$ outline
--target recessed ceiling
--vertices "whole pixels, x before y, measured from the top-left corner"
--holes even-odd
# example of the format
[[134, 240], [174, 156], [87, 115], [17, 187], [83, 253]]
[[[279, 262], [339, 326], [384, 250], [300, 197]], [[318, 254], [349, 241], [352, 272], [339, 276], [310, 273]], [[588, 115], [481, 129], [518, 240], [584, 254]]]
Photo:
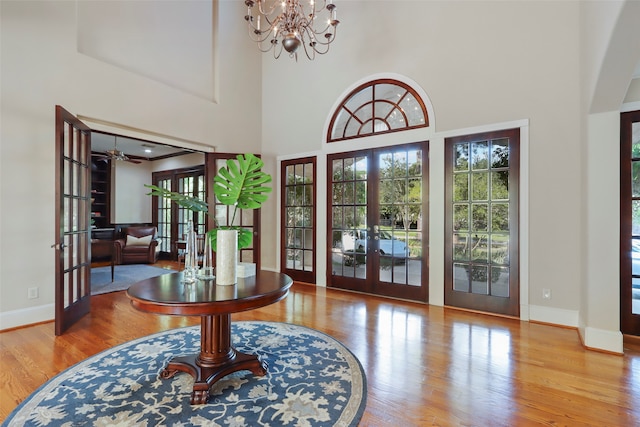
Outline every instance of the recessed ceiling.
[[173, 156], [193, 153], [197, 151], [166, 145], [138, 139], [97, 132], [93, 131], [91, 137], [91, 146], [92, 152], [104, 153], [109, 150], [116, 148], [125, 154], [130, 157], [152, 160], [169, 156]]

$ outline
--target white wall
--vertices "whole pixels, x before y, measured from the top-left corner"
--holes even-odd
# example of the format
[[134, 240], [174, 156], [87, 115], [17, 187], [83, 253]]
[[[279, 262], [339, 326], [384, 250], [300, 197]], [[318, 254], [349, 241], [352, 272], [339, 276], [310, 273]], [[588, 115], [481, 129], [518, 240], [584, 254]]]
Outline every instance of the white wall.
[[[212, 2], [208, 0], [180, 2], [184, 7], [209, 11], [209, 32], [202, 35], [214, 39], [216, 49], [210, 60], [217, 66], [211, 76], [214, 101], [142, 74], [78, 52], [79, 36], [86, 37], [88, 28], [79, 33], [76, 18], [76, 2], [63, 0], [0, 2], [1, 72], [1, 94], [0, 119], [2, 123], [0, 155], [0, 329], [52, 319], [54, 295], [54, 252], [50, 247], [54, 242], [54, 108], [57, 103], [75, 114], [119, 124], [129, 128], [150, 131], [191, 141], [223, 151], [259, 151], [261, 107], [255, 100], [261, 89], [259, 74], [261, 57], [247, 39], [243, 18], [246, 11], [243, 2], [230, 1]], [[195, 50], [189, 55], [189, 46], [184, 46], [187, 55], [179, 58], [184, 67], [201, 62]], [[40, 287], [39, 299], [27, 299], [27, 287]], [[125, 45], [136, 33], [129, 27], [119, 42]], [[136, 32], [145, 33], [145, 20], [135, 22]], [[118, 17], [102, 14], [104, 20], [119, 23]], [[164, 60], [174, 66], [176, 58], [168, 54]], [[150, 45], [149, 49], [162, 50], [162, 45]], [[139, 2], [151, 7], [160, 2]], [[220, 31], [214, 38], [213, 29]]]
[[604, 349], [615, 352], [623, 352], [622, 335], [620, 331], [619, 212], [619, 192], [620, 170], [619, 163], [620, 125], [620, 112], [626, 99], [635, 97], [631, 77], [640, 59], [640, 3], [635, 1], [612, 1], [608, 2], [582, 2], [580, 7], [582, 76], [581, 83], [582, 123], [580, 131], [583, 142], [580, 153], [582, 168], [581, 189], [583, 202], [581, 255], [582, 259], [580, 297], [581, 301], [579, 325], [582, 340], [587, 347]]
[[[397, 73], [415, 81], [430, 99], [434, 110], [430, 140], [431, 237], [430, 248], [430, 293], [433, 304], [442, 302], [442, 230], [437, 228], [443, 217], [432, 213], [441, 211], [443, 135], [473, 132], [498, 124], [524, 121], [527, 142], [525, 204], [520, 221], [526, 221], [526, 237], [522, 248], [523, 318], [578, 327], [589, 346], [620, 352], [617, 240], [618, 213], [617, 208], [618, 182], [616, 117], [624, 97], [636, 99], [637, 83], [626, 89], [640, 54], [638, 1], [549, 2], [395, 1], [392, 8], [382, 2], [351, 1], [340, 3], [340, 31], [330, 53], [311, 62], [263, 59], [263, 154], [289, 159], [305, 153], [326, 154], [322, 144], [327, 119], [346, 89], [362, 79], [382, 73]], [[276, 239], [277, 218], [268, 216], [265, 228]], [[331, 151], [348, 151], [358, 144], [351, 141], [331, 147]], [[542, 299], [542, 288], [551, 288], [551, 300]], [[393, 23], [384, 29], [370, 22]], [[604, 114], [588, 118], [589, 112]], [[274, 258], [262, 262], [278, 264]]]
[[[330, 52], [314, 61], [263, 58], [263, 153], [266, 158], [278, 156], [295, 157], [296, 153], [322, 152], [323, 130], [332, 108], [348, 88], [365, 77], [387, 72], [400, 74], [414, 81], [428, 96], [433, 106], [431, 152], [443, 157], [442, 134], [462, 131], [475, 132], [483, 127], [500, 123], [528, 120], [530, 184], [528, 190], [529, 221], [528, 259], [530, 292], [524, 297], [541, 310], [534, 310], [534, 315], [570, 321], [576, 327], [580, 302], [580, 219], [581, 214], [580, 163], [576, 157], [580, 151], [579, 30], [579, 2], [437, 2], [395, 1], [392, 8], [383, 2], [351, 1], [339, 4], [340, 30]], [[276, 241], [276, 218], [268, 218], [273, 224], [264, 224], [265, 241]], [[431, 176], [430, 188], [444, 188], [443, 174]], [[430, 242], [431, 259], [441, 259], [441, 244]], [[275, 251], [265, 252], [264, 266], [276, 265]], [[354, 147], [354, 141], [336, 144], [333, 151], [348, 151]], [[552, 289], [552, 300], [542, 300], [542, 287]], [[444, 159], [430, 156], [430, 164], [440, 168]], [[442, 208], [437, 199], [429, 208], [439, 212]], [[393, 22], [388, 28], [367, 24]], [[442, 268], [431, 262], [430, 269]]]
[[150, 191], [143, 185], [151, 183], [152, 162], [147, 161], [143, 161], [139, 164], [119, 161], [111, 161], [112, 169], [111, 177], [112, 181], [111, 190], [111, 222], [115, 224], [150, 223], [152, 220], [152, 198], [146, 194]]

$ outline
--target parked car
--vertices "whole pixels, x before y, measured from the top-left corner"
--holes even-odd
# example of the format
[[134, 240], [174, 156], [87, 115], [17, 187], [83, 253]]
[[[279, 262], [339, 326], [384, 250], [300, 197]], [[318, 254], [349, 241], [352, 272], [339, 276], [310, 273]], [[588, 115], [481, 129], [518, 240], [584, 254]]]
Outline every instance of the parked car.
[[[379, 250], [382, 255], [390, 255], [399, 258], [405, 258], [410, 254], [407, 246], [404, 242], [393, 237], [392, 234], [382, 229], [379, 233]], [[366, 252], [367, 246], [367, 230], [356, 230], [354, 231], [347, 231], [343, 232], [342, 241], [342, 248], [343, 252]]]

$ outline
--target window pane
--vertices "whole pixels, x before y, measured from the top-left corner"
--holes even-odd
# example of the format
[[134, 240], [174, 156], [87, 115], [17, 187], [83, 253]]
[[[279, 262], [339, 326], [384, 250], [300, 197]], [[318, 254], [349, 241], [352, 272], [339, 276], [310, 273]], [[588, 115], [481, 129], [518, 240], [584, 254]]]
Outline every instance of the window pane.
[[453, 263], [453, 290], [461, 292], [469, 292], [470, 287], [469, 284], [469, 276], [468, 271], [470, 267], [466, 264]]
[[472, 143], [471, 155], [472, 159], [471, 164], [473, 170], [480, 170], [488, 168], [488, 142], [486, 141]]
[[488, 234], [472, 234], [471, 241], [471, 259], [475, 262], [479, 262], [488, 263]]
[[509, 191], [508, 187], [509, 173], [508, 171], [492, 171], [491, 174], [491, 200], [505, 200], [509, 198]]
[[472, 184], [472, 201], [481, 201], [488, 200], [488, 181], [489, 173], [485, 172], [477, 172], [471, 174]]
[[509, 298], [509, 271], [508, 267], [500, 267], [493, 266], [491, 269], [491, 294], [492, 296]]
[[640, 161], [633, 161], [632, 164], [632, 197], [640, 197]]
[[459, 143], [454, 145], [454, 171], [469, 171], [469, 143]]
[[491, 141], [491, 168], [505, 168], [509, 166], [509, 149], [508, 138], [500, 139]]
[[453, 256], [454, 260], [465, 261], [469, 261], [469, 234], [463, 233], [453, 233]]
[[454, 175], [454, 179], [453, 200], [454, 202], [458, 202], [467, 201], [469, 197], [468, 190], [469, 183], [468, 185], [469, 174], [464, 173], [462, 174], [458, 174]]
[[489, 294], [488, 285], [488, 267], [483, 265], [471, 265], [471, 293], [478, 294], [487, 295]]
[[459, 204], [454, 206], [454, 210], [453, 229], [455, 231], [465, 231], [469, 229], [469, 208], [468, 204]]
[[472, 231], [488, 231], [488, 221], [487, 217], [488, 209], [488, 204], [472, 204]]

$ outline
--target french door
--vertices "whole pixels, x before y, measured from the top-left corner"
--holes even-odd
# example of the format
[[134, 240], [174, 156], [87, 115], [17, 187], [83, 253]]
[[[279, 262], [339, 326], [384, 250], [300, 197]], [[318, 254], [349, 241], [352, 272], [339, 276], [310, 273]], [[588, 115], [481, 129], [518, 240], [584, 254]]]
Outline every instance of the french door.
[[280, 259], [282, 272], [288, 275], [294, 280], [312, 284], [316, 284], [316, 157], [309, 157], [299, 159], [283, 161], [281, 165], [281, 213], [281, 240], [283, 248], [280, 255]]
[[260, 233], [260, 209], [247, 209], [239, 210], [235, 217], [233, 215], [234, 207], [221, 204], [217, 200], [213, 191], [213, 179], [221, 168], [226, 167], [227, 161], [230, 159], [237, 162], [237, 153], [206, 153], [205, 158], [205, 182], [212, 185], [207, 185], [206, 197], [208, 205], [208, 217], [206, 221], [209, 230], [214, 227], [214, 219], [216, 224], [222, 226], [232, 225], [241, 227], [250, 230], [254, 236], [250, 246], [239, 251], [238, 262], [256, 263], [256, 269], [260, 270], [260, 252], [261, 248]]
[[513, 316], [519, 315], [518, 245], [519, 167], [519, 128], [502, 131], [448, 138], [445, 142], [445, 305]]
[[428, 293], [428, 196], [427, 192], [428, 142], [329, 155], [327, 167], [328, 191], [327, 286], [387, 296], [427, 302]]
[[[187, 230], [188, 221], [192, 219], [194, 228], [197, 234], [203, 234], [208, 230], [207, 215], [203, 212], [193, 212], [180, 206], [168, 199], [160, 197], [154, 197], [152, 202], [153, 216], [153, 223], [157, 224], [161, 255], [165, 256], [171, 259], [177, 259], [178, 253], [178, 247], [177, 242], [183, 240]], [[160, 172], [154, 172], [152, 176], [153, 184], [163, 189], [198, 198], [206, 201], [205, 169], [203, 165], [192, 167]]]
[[620, 207], [621, 218], [620, 223], [620, 296], [621, 330], [624, 334], [635, 335], [640, 335], [640, 110], [621, 114], [621, 126], [620, 130], [621, 142], [620, 154], [621, 158]]
[[90, 213], [91, 201], [90, 194], [91, 164], [90, 160], [91, 146], [91, 131], [87, 126], [70, 113], [60, 106], [56, 106], [55, 112], [56, 130], [56, 146], [55, 181], [56, 188], [55, 237], [55, 312], [55, 334], [60, 335], [90, 310], [90, 246], [91, 236]]

